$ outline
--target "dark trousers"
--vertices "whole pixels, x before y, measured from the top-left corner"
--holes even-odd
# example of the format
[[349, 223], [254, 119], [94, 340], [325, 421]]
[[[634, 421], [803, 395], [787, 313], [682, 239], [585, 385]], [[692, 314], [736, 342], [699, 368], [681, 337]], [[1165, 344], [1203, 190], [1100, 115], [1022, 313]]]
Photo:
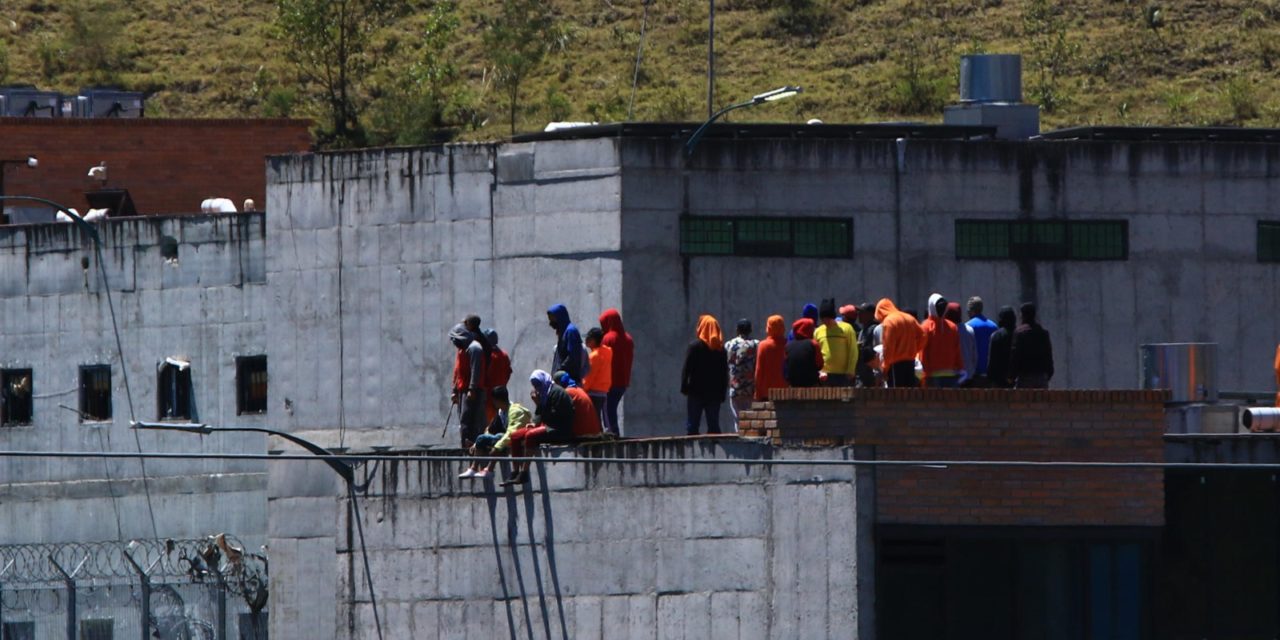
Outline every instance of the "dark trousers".
[[691, 395], [687, 399], [687, 410], [686, 431], [687, 435], [698, 435], [702, 416], [705, 412], [707, 423], [707, 434], [717, 434], [721, 433], [719, 425], [719, 412], [723, 400], [711, 403]]
[[939, 376], [926, 378], [926, 386], [929, 388], [957, 388], [959, 385], [959, 376]]
[[607, 395], [592, 392], [588, 394], [593, 406], [593, 408], [601, 423], [603, 431], [617, 435], [616, 426], [612, 426], [608, 421], [607, 404]]
[[844, 374], [828, 374], [826, 381], [826, 386], [833, 387], [845, 387], [852, 386], [848, 375]]
[[1023, 374], [1018, 376], [1015, 382], [1015, 388], [1022, 389], [1048, 389], [1049, 377], [1045, 374]]
[[915, 372], [915, 363], [911, 360], [905, 360], [890, 365], [887, 377], [887, 387], [920, 387], [919, 381], [916, 377]]
[[610, 389], [607, 396], [606, 411], [608, 418], [608, 426], [615, 435], [620, 435], [620, 430], [618, 418], [618, 407], [627, 389], [626, 387], [615, 387]]
[[465, 392], [462, 392], [460, 399], [461, 407], [461, 416], [460, 414], [462, 448], [469, 448], [478, 436], [484, 433], [486, 422], [486, 394], [482, 391], [476, 391], [473, 398], [468, 398]]

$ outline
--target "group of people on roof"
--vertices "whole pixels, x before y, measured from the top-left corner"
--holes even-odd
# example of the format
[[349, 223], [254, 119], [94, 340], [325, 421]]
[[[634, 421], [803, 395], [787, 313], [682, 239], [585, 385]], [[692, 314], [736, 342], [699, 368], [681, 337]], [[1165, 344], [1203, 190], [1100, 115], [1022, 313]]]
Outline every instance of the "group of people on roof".
[[[680, 378], [680, 391], [686, 398], [686, 434], [698, 435], [705, 416], [708, 433], [720, 433], [719, 412], [727, 397], [734, 417], [776, 388], [830, 386], [835, 387], [1046, 388], [1054, 372], [1051, 339], [1037, 321], [1034, 303], [1022, 304], [1020, 324], [1011, 307], [1002, 307], [995, 322], [985, 317], [983, 300], [975, 295], [967, 301], [968, 321], [961, 319], [961, 306], [936, 293], [928, 298], [927, 316], [922, 320], [913, 309], [900, 310], [890, 298], [837, 308], [834, 297], [806, 306], [788, 330], [781, 314], [767, 317], [765, 340], [754, 340], [751, 320], [739, 319], [735, 338], [725, 341], [718, 321], [711, 315], [699, 316], [695, 339], [687, 346]], [[541, 443], [564, 443], [586, 438], [619, 436], [618, 407], [629, 386], [635, 347], [616, 308], [603, 311], [596, 326], [583, 336], [563, 304], [555, 304], [547, 310], [548, 321], [557, 336], [549, 370], [537, 369], [530, 376], [532, 409], [511, 401], [507, 387], [512, 371], [509, 357], [499, 346], [496, 331], [480, 329], [480, 317], [471, 314], [448, 335], [457, 350], [454, 366], [452, 401], [460, 410], [462, 447], [478, 455], [507, 453], [523, 458]], [[476, 460], [459, 477], [487, 478], [493, 466]], [[528, 465], [524, 462], [504, 484], [527, 482]]]
[[[537, 368], [530, 376], [532, 410], [511, 401], [507, 387], [511, 374], [510, 358], [498, 348], [496, 332], [480, 330], [480, 317], [472, 315], [454, 327], [449, 336], [457, 351], [454, 366], [452, 402], [459, 406], [462, 447], [476, 454], [501, 454], [509, 451], [514, 457], [524, 457], [542, 443], [563, 443], [588, 438], [619, 435], [618, 407], [630, 383], [635, 343], [624, 327], [619, 311], [607, 308], [599, 317], [600, 326], [588, 330], [585, 340], [563, 304], [555, 304], [547, 310], [548, 322], [557, 335], [549, 371]], [[460, 474], [459, 478], [485, 478], [491, 473], [493, 461], [483, 465], [478, 459]], [[522, 463], [503, 484], [521, 484], [528, 480], [528, 463]]]
[[927, 317], [922, 321], [913, 309], [899, 310], [890, 298], [837, 308], [834, 298], [804, 305], [800, 317], [787, 329], [782, 315], [768, 316], [764, 340], [754, 340], [751, 320], [738, 320], [736, 338], [723, 342], [718, 321], [710, 315], [700, 316], [696, 337], [687, 350], [681, 380], [681, 392], [687, 396], [686, 434], [698, 435], [705, 415], [708, 433], [720, 433], [719, 412], [727, 393], [734, 419], [754, 402], [766, 400], [772, 388], [830, 386], [835, 387], [1046, 388], [1054, 372], [1050, 334], [1037, 322], [1035, 303], [1022, 304], [1020, 324], [1011, 307], [1002, 307], [995, 323], [984, 315], [984, 301], [975, 295], [968, 300], [968, 322], [961, 318], [961, 305], [935, 293], [928, 300]]

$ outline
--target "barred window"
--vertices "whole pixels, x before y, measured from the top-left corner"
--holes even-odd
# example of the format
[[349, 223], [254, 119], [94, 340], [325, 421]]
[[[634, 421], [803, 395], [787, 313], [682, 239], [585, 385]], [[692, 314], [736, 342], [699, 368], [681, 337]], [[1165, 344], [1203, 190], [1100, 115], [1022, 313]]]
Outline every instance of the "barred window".
[[804, 257], [809, 258], [851, 258], [853, 251], [853, 220], [848, 218], [801, 218], [779, 217], [687, 216], [681, 219], [681, 254], [688, 256]]
[[1093, 261], [1102, 260], [1126, 260], [1128, 256], [1128, 222], [1121, 220], [956, 220], [955, 225], [955, 254], [957, 259], [991, 260], [1010, 259]]
[[1280, 262], [1280, 221], [1257, 221], [1257, 262], [1269, 263]]
[[107, 365], [93, 365], [80, 367], [79, 401], [81, 421], [107, 421], [112, 419], [111, 388], [111, 367]]
[[7, 369], [0, 371], [0, 423], [6, 426], [31, 424], [33, 417], [33, 369], [25, 369]]
[[268, 382], [267, 355], [236, 357], [237, 383], [237, 411], [238, 415], [253, 414], [262, 414], [267, 412], [268, 402]]

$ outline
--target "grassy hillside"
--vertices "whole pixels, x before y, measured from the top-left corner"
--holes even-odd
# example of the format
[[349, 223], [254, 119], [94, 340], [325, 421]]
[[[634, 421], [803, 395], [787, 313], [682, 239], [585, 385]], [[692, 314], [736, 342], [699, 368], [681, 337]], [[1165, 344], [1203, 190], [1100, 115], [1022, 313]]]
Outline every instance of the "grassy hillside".
[[[1022, 52], [1027, 99], [1046, 105], [1046, 127], [1086, 124], [1229, 124], [1280, 127], [1280, 0], [1058, 0], [717, 0], [718, 103], [725, 104], [786, 83], [805, 86], [799, 98], [733, 114], [738, 121], [800, 121], [816, 117], [830, 123], [893, 120], [939, 121], [941, 104], [955, 99], [958, 56], [975, 52]], [[6, 81], [72, 91], [85, 84], [110, 82], [150, 93], [149, 115], [177, 117], [318, 114], [271, 27], [275, 12], [272, 0], [6, 0], [0, 9], [0, 41], [7, 52]], [[551, 119], [614, 121], [628, 119], [644, 0], [552, 0], [564, 35], [562, 50], [552, 53], [525, 85], [518, 129], [532, 131]], [[649, 5], [633, 120], [696, 120], [705, 114], [706, 0], [655, 0]], [[506, 135], [504, 96], [494, 89], [483, 49], [481, 19], [497, 0], [460, 1], [460, 25], [447, 51], [460, 74], [448, 93], [465, 96], [470, 118], [458, 135], [471, 140]], [[386, 94], [382, 86], [416, 63], [423, 18], [411, 16], [382, 32], [376, 41], [389, 66], [365, 87], [373, 98]]]

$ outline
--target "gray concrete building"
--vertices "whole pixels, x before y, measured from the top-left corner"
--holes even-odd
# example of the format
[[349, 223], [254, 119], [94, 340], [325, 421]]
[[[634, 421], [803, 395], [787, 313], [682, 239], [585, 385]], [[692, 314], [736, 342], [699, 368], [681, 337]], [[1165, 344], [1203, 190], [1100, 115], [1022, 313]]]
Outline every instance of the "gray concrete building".
[[269, 162], [268, 279], [273, 298], [266, 324], [274, 346], [275, 390], [294, 401], [287, 428], [341, 432], [341, 443], [438, 444], [440, 421], [447, 413], [451, 349], [444, 335], [465, 313], [479, 313], [513, 357], [516, 398], [530, 370], [549, 367], [554, 338], [543, 313], [550, 304], [564, 302], [584, 332], [605, 308], [618, 307], [637, 345], [633, 383], [623, 403], [627, 435], [680, 434], [685, 410], [677, 389], [681, 362], [700, 313], [714, 314], [728, 333], [741, 316], [762, 324], [774, 312], [794, 320], [804, 303], [834, 295], [842, 304], [891, 297], [903, 308], [922, 309], [933, 291], [957, 301], [981, 295], [992, 317], [1000, 306], [1035, 301], [1056, 345], [1058, 388], [1130, 388], [1138, 385], [1138, 345], [1153, 342], [1219, 342], [1224, 389], [1268, 390], [1272, 384], [1271, 355], [1280, 333], [1266, 318], [1275, 307], [1280, 148], [1266, 131], [1093, 129], [1057, 132], [1031, 141], [989, 141], [985, 128], [909, 126], [726, 127], [701, 142], [690, 159], [682, 155], [684, 128], [656, 125], [613, 125], [518, 137], [509, 143], [282, 157]]

